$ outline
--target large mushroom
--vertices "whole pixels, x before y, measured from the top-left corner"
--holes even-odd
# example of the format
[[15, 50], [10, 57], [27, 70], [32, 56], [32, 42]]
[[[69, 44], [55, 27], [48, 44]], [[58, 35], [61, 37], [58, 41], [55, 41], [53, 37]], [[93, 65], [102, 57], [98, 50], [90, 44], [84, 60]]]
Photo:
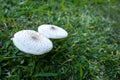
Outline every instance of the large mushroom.
[[57, 26], [53, 25], [44, 24], [38, 27], [38, 32], [48, 38], [57, 39], [64, 38], [68, 36], [67, 30], [66, 32], [64, 29], [63, 29]]
[[35, 31], [31, 30], [22, 30], [14, 34], [14, 37], [12, 39], [15, 46], [22, 51], [26, 53], [37, 55], [39, 55], [49, 52], [53, 47], [53, 45], [51, 41], [47, 38]]

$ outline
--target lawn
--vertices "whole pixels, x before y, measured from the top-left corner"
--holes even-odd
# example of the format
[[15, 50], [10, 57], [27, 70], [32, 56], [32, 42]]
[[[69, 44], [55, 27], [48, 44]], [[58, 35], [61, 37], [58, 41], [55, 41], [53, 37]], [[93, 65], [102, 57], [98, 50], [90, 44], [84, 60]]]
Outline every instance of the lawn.
[[[120, 0], [0, 0], [0, 56], [0, 80], [119, 80], [120, 78]], [[35, 30], [37, 31], [38, 26], [44, 24], [53, 24], [59, 26], [64, 29], [69, 33], [68, 37], [63, 39], [51, 39], [54, 45], [53, 49], [49, 52], [45, 54], [41, 55], [33, 55], [27, 54], [21, 51], [15, 47], [11, 39], [16, 32], [24, 29]]]

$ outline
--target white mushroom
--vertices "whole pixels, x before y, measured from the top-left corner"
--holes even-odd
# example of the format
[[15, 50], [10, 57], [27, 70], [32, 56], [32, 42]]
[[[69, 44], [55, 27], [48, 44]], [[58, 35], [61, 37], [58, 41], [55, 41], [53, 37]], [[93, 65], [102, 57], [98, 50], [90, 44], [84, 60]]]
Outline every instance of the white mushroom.
[[32, 54], [39, 55], [49, 52], [53, 47], [53, 45], [51, 41], [47, 38], [35, 31], [31, 30], [23, 30], [21, 31], [20, 31], [14, 34], [14, 37], [12, 39], [15, 46], [22, 51], [26, 53]]
[[66, 31], [63, 29], [57, 26], [53, 25], [44, 24], [44, 25], [39, 26], [38, 28], [38, 32], [43, 35], [47, 37], [48, 38], [58, 39], [67, 37], [68, 35], [67, 31]]

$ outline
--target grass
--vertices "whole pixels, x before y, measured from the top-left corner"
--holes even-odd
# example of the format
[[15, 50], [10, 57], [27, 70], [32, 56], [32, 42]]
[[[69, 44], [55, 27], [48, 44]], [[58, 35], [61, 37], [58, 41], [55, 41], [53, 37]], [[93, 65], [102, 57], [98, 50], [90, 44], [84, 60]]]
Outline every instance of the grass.
[[[120, 78], [120, 14], [120, 4], [119, 0], [71, 0], [67, 1], [63, 0], [11, 0], [0, 0], [0, 56], [0, 80], [119, 80]], [[37, 30], [38, 26], [44, 24], [53, 24], [61, 27], [68, 31], [69, 35], [66, 39], [53, 40], [54, 48], [50, 52], [43, 55], [37, 56], [26, 54], [20, 51], [14, 46], [12, 41], [10, 40], [13, 36], [15, 32], [25, 29], [30, 29]]]

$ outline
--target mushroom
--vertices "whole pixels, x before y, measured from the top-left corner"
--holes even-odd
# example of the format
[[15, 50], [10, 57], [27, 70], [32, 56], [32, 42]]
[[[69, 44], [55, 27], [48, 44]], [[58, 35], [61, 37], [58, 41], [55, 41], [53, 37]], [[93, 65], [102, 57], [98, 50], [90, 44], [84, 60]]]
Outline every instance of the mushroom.
[[44, 24], [44, 25], [39, 26], [38, 28], [38, 32], [43, 35], [47, 37], [47, 38], [58, 39], [67, 37], [68, 35], [67, 31], [66, 31], [63, 29], [57, 26], [53, 25]]
[[33, 30], [22, 30], [20, 31], [15, 33], [13, 38], [12, 39], [15, 46], [20, 50], [26, 53], [37, 55], [39, 55], [49, 52], [53, 47], [53, 45], [51, 41], [47, 38], [37, 32]]

